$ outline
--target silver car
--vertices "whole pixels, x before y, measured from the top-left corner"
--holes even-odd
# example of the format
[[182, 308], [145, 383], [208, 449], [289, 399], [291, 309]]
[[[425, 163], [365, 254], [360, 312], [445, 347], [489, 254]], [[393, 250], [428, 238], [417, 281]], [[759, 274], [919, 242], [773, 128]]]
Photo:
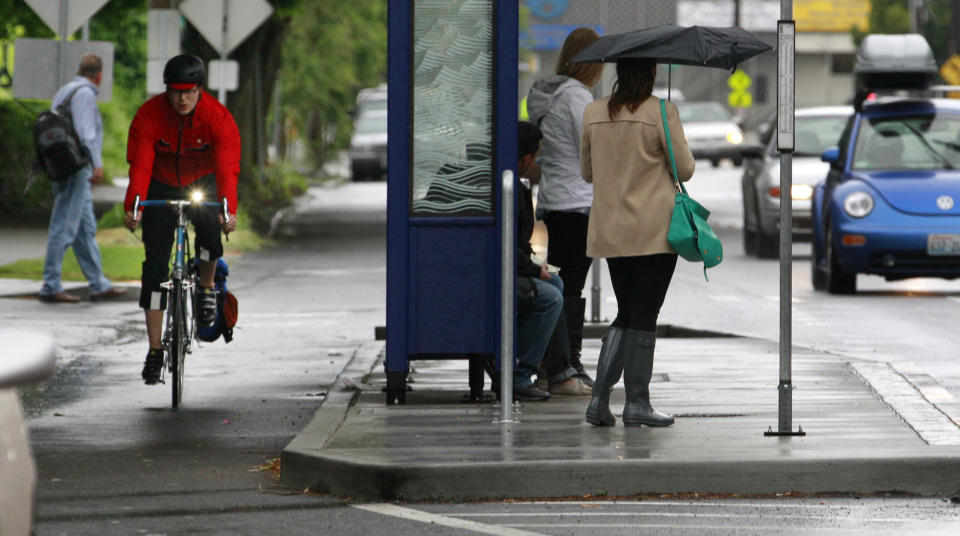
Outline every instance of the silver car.
[[31, 535], [33, 519], [36, 488], [36, 470], [29, 443], [17, 387], [40, 381], [52, 373], [55, 361], [53, 341], [50, 337], [39, 333], [0, 329], [0, 340], [4, 340], [4, 349], [0, 354], [0, 535]]
[[359, 181], [369, 178], [375, 180], [380, 179], [386, 170], [387, 162], [387, 133], [388, 127], [386, 110], [372, 110], [360, 114], [355, 121], [348, 154], [351, 164], [352, 181]]
[[729, 159], [737, 166], [741, 165], [744, 136], [740, 126], [723, 105], [717, 102], [678, 102], [677, 106], [686, 139], [695, 159], [709, 159], [713, 166], [717, 167], [722, 159]]
[[[744, 171], [742, 177], [743, 221], [743, 240], [745, 253], [762, 258], [776, 258], [779, 251], [780, 187], [780, 154], [777, 150], [775, 117], [760, 128], [760, 140], [762, 145], [750, 150], [744, 150]], [[795, 149], [793, 154], [792, 197], [792, 223], [793, 241], [809, 241], [811, 237], [811, 199], [814, 185], [825, 178], [829, 170], [829, 164], [822, 162], [819, 157], [825, 150], [836, 146], [853, 110], [852, 106], [827, 106], [795, 109]]]

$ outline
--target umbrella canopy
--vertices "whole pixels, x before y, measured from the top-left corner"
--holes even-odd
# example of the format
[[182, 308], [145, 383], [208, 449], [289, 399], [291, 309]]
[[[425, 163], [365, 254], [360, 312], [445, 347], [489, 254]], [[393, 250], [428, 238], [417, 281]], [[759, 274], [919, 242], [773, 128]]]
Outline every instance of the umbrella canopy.
[[660, 63], [706, 66], [727, 69], [732, 69], [743, 61], [773, 48], [748, 32], [738, 27], [718, 27], [665, 25], [602, 37], [573, 58], [571, 62], [613, 62], [622, 58], [644, 58], [653, 59]]

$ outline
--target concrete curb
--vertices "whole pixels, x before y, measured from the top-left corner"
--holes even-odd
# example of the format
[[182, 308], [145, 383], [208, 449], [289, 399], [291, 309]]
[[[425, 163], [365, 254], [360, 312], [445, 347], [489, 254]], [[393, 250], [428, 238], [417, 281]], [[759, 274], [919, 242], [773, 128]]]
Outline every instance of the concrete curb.
[[307, 425], [281, 452], [281, 481], [284, 486], [300, 489], [306, 487], [306, 475], [313, 474], [317, 466], [314, 461], [315, 455], [332, 436], [343, 422], [349, 409], [366, 385], [362, 383], [382, 356], [383, 345], [374, 341], [367, 341], [355, 350], [351, 359], [329, 388], [326, 398]]
[[699, 461], [627, 460], [616, 462], [582, 460], [578, 463], [534, 461], [522, 462], [447, 464], [396, 464], [374, 463], [317, 452], [301, 454], [312, 457], [309, 467], [297, 467], [297, 487], [359, 500], [466, 501], [511, 498], [553, 498], [585, 495], [604, 496], [698, 492], [703, 493], [775, 494], [784, 492], [813, 493], [870, 493], [892, 492], [925, 495], [952, 494], [959, 490], [960, 454], [954, 449], [937, 454], [918, 458], [905, 451], [902, 456], [851, 459], [839, 453], [816, 459], [744, 459], [741, 452]]

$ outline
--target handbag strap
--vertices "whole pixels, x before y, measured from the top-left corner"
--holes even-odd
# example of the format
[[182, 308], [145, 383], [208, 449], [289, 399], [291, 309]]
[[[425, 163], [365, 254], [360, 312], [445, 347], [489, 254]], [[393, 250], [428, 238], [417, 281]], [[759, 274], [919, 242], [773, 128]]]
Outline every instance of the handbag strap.
[[660, 101], [660, 105], [662, 120], [666, 141], [669, 158], [671, 166], [672, 176], [679, 191], [685, 194], [687, 193], [685, 188], [678, 177], [669, 126], [667, 116], [665, 102], [662, 98]]

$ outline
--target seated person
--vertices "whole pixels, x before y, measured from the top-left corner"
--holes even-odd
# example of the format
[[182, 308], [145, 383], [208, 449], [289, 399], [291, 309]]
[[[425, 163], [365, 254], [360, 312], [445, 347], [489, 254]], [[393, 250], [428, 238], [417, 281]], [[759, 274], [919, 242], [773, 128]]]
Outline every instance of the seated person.
[[533, 385], [531, 378], [536, 371], [563, 310], [562, 281], [556, 274], [550, 274], [545, 265], [538, 265], [531, 260], [532, 248], [530, 243], [534, 222], [531, 192], [526, 177], [535, 170], [534, 159], [539, 151], [542, 138], [540, 130], [531, 123], [519, 122], [519, 154], [517, 187], [519, 195], [518, 216], [518, 245], [516, 254], [518, 286], [518, 294], [523, 294], [525, 289], [536, 289], [531, 293], [527, 291], [528, 298], [533, 294], [532, 299], [519, 298], [516, 335], [517, 345], [517, 364], [514, 370], [514, 399], [522, 401], [541, 401], [549, 398], [550, 394]]

